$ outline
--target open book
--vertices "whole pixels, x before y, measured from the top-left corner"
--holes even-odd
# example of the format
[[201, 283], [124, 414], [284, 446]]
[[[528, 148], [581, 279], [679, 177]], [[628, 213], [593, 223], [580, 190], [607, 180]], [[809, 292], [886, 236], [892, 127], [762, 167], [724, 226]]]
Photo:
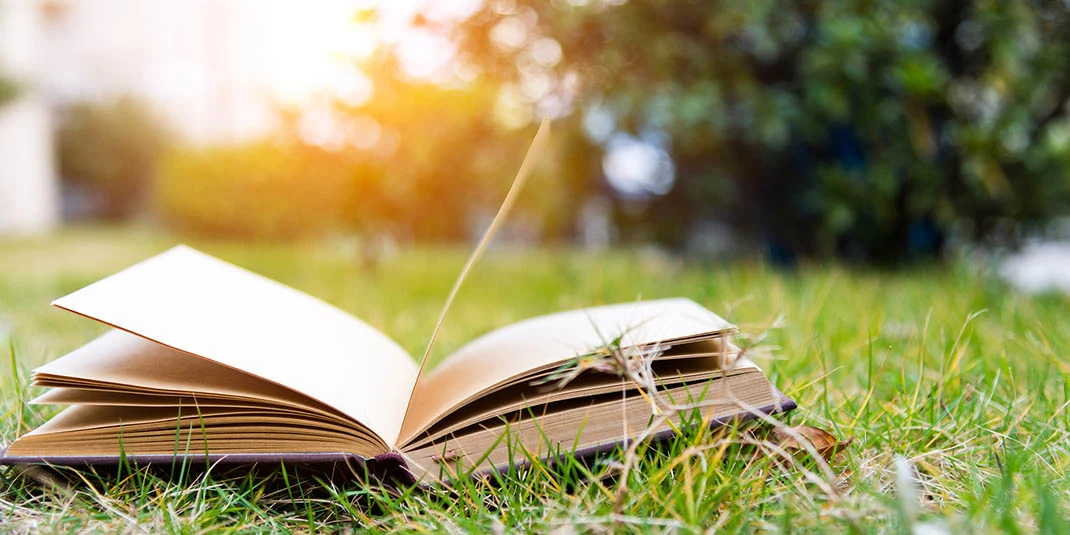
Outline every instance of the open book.
[[55, 306], [116, 327], [87, 345], [34, 371], [34, 384], [53, 388], [33, 402], [70, 405], [51, 420], [9, 445], [2, 461], [74, 464], [120, 458], [158, 460], [202, 456], [250, 455], [262, 461], [297, 453], [368, 457], [397, 451], [417, 478], [451, 478], [461, 471], [499, 468], [524, 460], [523, 455], [546, 456], [610, 446], [645, 430], [652, 419], [652, 404], [635, 380], [585, 364], [607, 362], [613, 351], [646, 371], [663, 402], [699, 402], [704, 416], [715, 422], [746, 415], [750, 411], [772, 412], [793, 407], [727, 339], [734, 327], [690, 299], [668, 299], [597, 307], [528, 319], [486, 334], [455, 352], [429, 373], [421, 374], [412, 356], [384, 334], [343, 311], [303, 293], [182, 245], [55, 301]]

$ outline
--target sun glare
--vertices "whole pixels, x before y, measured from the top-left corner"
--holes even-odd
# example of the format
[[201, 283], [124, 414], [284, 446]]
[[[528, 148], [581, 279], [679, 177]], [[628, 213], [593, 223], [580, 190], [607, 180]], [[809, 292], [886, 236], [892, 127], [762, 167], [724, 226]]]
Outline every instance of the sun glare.
[[[454, 2], [432, 2], [424, 0], [323, 0], [299, 3], [286, 0], [271, 0], [262, 4], [267, 17], [265, 28], [268, 35], [266, 50], [255, 51], [265, 68], [272, 96], [284, 105], [303, 107], [324, 96], [337, 98], [350, 105], [359, 106], [370, 98], [374, 89], [367, 74], [360, 70], [363, 63], [383, 45], [395, 46], [400, 69], [409, 78], [435, 81], [447, 71], [455, 51], [448, 39], [413, 24], [417, 14], [429, 20], [457, 20], [468, 16], [481, 6], [481, 0], [466, 0]], [[359, 14], [375, 12], [371, 20], [364, 20]]]

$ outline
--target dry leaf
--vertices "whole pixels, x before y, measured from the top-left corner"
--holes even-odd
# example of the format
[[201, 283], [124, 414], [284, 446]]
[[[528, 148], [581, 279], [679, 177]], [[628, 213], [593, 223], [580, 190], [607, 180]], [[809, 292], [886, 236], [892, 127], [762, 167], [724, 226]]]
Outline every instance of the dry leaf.
[[829, 432], [813, 426], [802, 425], [791, 427], [776, 427], [773, 431], [779, 445], [785, 450], [792, 453], [807, 452], [804, 444], [800, 443], [799, 438], [808, 441], [819, 454], [827, 461], [831, 460], [836, 454], [843, 451], [851, 443], [850, 439], [841, 442]]

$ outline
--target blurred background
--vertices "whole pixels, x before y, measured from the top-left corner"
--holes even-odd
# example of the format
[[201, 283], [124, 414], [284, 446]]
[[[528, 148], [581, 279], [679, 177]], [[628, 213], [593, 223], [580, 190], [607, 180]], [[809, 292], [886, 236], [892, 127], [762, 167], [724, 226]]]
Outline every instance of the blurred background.
[[1070, 272], [1070, 250], [1062, 245], [1070, 203], [1070, 2], [1012, 0], [813, 0], [808, 2], [621, 0], [293, 1], [273, 0], [0, 0], [0, 235], [22, 235], [97, 221], [151, 225], [190, 235], [272, 241], [353, 240], [386, 248], [426, 242], [466, 242], [478, 236], [497, 208], [542, 115], [554, 119], [554, 145], [529, 187], [503, 238], [516, 244], [561, 243], [590, 248], [640, 245], [698, 258], [758, 256], [783, 265], [820, 258], [887, 266], [1050, 239], [1033, 250], [1059, 271]]

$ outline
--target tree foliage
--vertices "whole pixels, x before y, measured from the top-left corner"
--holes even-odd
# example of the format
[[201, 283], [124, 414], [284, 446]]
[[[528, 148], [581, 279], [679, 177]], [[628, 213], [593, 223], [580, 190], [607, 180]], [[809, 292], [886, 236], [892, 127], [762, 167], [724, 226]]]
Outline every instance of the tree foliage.
[[[677, 174], [676, 186], [666, 195], [649, 200], [642, 223], [669, 231], [654, 234], [679, 244], [682, 232], [708, 220], [729, 220], [785, 254], [839, 255], [866, 260], [894, 262], [910, 256], [937, 254], [949, 233], [976, 239], [995, 237], [1065, 212], [1070, 202], [1070, 31], [1070, 14], [1064, 2], [1013, 0], [819, 0], [797, 3], [733, 0], [702, 2], [665, 0], [592, 2], [493, 1], [457, 30], [468, 60], [509, 92], [547, 69], [572, 100], [572, 114], [608, 111], [618, 131], [667, 134]], [[535, 45], [548, 37], [561, 45], [561, 60], [550, 67], [532, 61]], [[524, 29], [523, 39], [503, 39], [510, 27]]]
[[[496, 95], [488, 88], [473, 84], [458, 89], [422, 81], [408, 81], [395, 77], [386, 65], [375, 80], [375, 97], [358, 106], [331, 102], [335, 130], [350, 134], [335, 145], [316, 146], [301, 135], [302, 123], [310, 109], [283, 110], [283, 127], [275, 139], [237, 146], [175, 151], [162, 162], [154, 195], [154, 205], [164, 219], [177, 226], [205, 234], [290, 239], [354, 232], [370, 235], [388, 235], [400, 241], [464, 241], [482, 229], [501, 202], [535, 129], [502, 130], [489, 111]], [[570, 185], [551, 174], [556, 165], [542, 167], [539, 186], [528, 190], [512, 221], [512, 230], [530, 239], [569, 232], [573, 225], [571, 217], [579, 209], [570, 204], [583, 197], [568, 194]]]
[[152, 193], [153, 208], [164, 220], [180, 229], [208, 235], [279, 240], [326, 233], [344, 226], [348, 199], [360, 175], [360, 169], [351, 159], [316, 148], [291, 144], [260, 142], [234, 146], [174, 150], [162, 160]]
[[0, 107], [15, 99], [18, 94], [18, 86], [14, 81], [6, 77], [0, 72]]
[[144, 209], [144, 203], [157, 163], [171, 145], [173, 137], [166, 125], [144, 103], [132, 98], [123, 98], [107, 103], [82, 103], [73, 106], [62, 115], [57, 134], [59, 170], [64, 180], [84, 188], [100, 207], [101, 215], [111, 219], [129, 217]]

